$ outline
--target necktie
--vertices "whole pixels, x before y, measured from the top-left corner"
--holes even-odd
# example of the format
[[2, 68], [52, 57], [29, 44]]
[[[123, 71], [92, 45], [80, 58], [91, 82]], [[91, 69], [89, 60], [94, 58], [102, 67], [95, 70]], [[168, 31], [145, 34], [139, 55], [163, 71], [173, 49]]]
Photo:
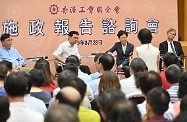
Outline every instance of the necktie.
[[173, 46], [171, 42], [170, 43], [173, 54], [177, 56]]

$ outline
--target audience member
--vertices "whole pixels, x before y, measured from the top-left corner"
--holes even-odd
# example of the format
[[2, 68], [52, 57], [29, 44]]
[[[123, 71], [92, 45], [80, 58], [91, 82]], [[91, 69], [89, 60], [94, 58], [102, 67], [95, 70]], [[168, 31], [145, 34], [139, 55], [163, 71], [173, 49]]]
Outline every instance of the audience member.
[[45, 76], [45, 80], [41, 87], [39, 87], [43, 90], [48, 91], [51, 93], [53, 93], [53, 90], [58, 87], [58, 85], [56, 81], [55, 82], [55, 78], [50, 69], [50, 65], [48, 61], [44, 59], [41, 59], [37, 60], [34, 66], [34, 68], [38, 69], [43, 70]]
[[160, 87], [156, 87], [154, 88], [149, 91], [148, 90], [147, 97], [147, 101], [146, 108], [147, 112], [144, 116], [143, 118], [144, 122], [171, 122], [171, 121], [167, 119], [162, 115], [168, 110], [170, 99], [169, 93], [164, 89]]
[[115, 72], [111, 71], [105, 71], [101, 76], [98, 89], [99, 90], [99, 94], [106, 90], [110, 88], [117, 89], [121, 90], [121, 86], [119, 82], [119, 78]]
[[172, 28], [170, 28], [169, 30], [168, 28], [167, 35], [167, 40], [160, 43], [159, 46], [160, 54], [162, 57], [165, 53], [170, 52], [177, 56], [179, 61], [180, 61], [180, 65], [182, 66], [182, 60], [184, 57], [184, 53], [182, 49], [181, 43], [178, 41], [174, 41], [174, 39], [176, 35], [176, 30]]
[[10, 116], [10, 112], [9, 107], [10, 107], [9, 100], [8, 101], [7, 97], [3, 96], [0, 96], [0, 122], [6, 122], [7, 120]]
[[30, 95], [37, 98], [41, 100], [46, 104], [49, 104], [50, 98], [51, 100], [51, 96], [50, 92], [43, 90], [40, 88], [43, 84], [45, 79], [45, 76], [43, 71], [38, 69], [34, 69], [36, 68], [32, 69], [29, 73], [32, 79], [33, 79], [32, 82], [32, 86], [30, 91]]
[[142, 96], [142, 93], [138, 86], [137, 81], [138, 77], [140, 76], [142, 72], [147, 71], [148, 69], [144, 61], [140, 58], [135, 58], [131, 61], [130, 66], [130, 73], [132, 75], [128, 78], [120, 80], [121, 88], [121, 89], [125, 94], [127, 98], [131, 97], [135, 95], [138, 96]]
[[111, 54], [115, 51], [117, 52], [116, 62], [117, 66], [118, 69], [122, 69], [125, 73], [125, 77], [127, 78], [130, 77], [130, 73], [129, 62], [131, 56], [132, 56], [134, 48], [134, 45], [130, 43], [127, 40], [128, 34], [129, 33], [123, 30], [120, 30], [117, 35], [119, 40], [119, 42], [116, 42], [112, 48], [107, 51], [110, 55]]
[[[12, 72], [13, 68], [13, 67], [12, 63], [6, 60], [0, 61], [3, 63], [7, 66], [8, 70], [8, 74]], [[22, 68], [23, 68], [23, 67], [22, 66]]]
[[12, 63], [14, 67], [14, 69], [20, 70], [19, 69], [23, 66], [25, 66], [25, 63], [23, 58], [19, 53], [14, 47], [10, 47], [12, 46], [12, 39], [10, 35], [11, 34], [3, 34], [1, 35], [1, 39], [2, 47], [0, 49], [0, 61], [5, 60], [6, 60]]
[[7, 77], [4, 83], [4, 85], [6, 92], [7, 98], [9, 99], [10, 103], [10, 107], [11, 115], [7, 122], [43, 122], [43, 115], [29, 108], [24, 102], [24, 96], [26, 93], [27, 88], [28, 86], [28, 82], [27, 84], [26, 79], [23, 72], [11, 72]]
[[179, 80], [181, 76], [182, 72], [180, 68], [175, 64], [171, 64], [173, 65], [168, 66], [165, 73], [166, 74], [166, 78], [169, 83], [170, 83], [171, 87], [167, 90], [170, 95], [170, 102], [174, 103], [175, 102], [179, 101], [178, 94], [179, 84]]
[[90, 68], [86, 65], [80, 65], [79, 69], [84, 73], [88, 74], [89, 76], [91, 73]]
[[187, 118], [186, 114], [187, 116], [187, 111], [183, 111], [185, 112], [181, 112], [173, 121], [174, 122], [187, 122]]
[[92, 79], [93, 80], [94, 80], [100, 77], [101, 74], [98, 72], [97, 65], [96, 64], [98, 63], [96, 63], [101, 56], [102, 55], [104, 54], [102, 53], [97, 53], [94, 58], [94, 61], [95, 67], [97, 71], [94, 73], [90, 74], [90, 75]]
[[182, 98], [180, 105], [180, 112], [187, 111], [187, 94], [183, 97]]
[[78, 119], [77, 111], [72, 107], [68, 105], [62, 104], [58, 105], [57, 105], [50, 108], [49, 109], [45, 116], [44, 122], [79, 122], [79, 117]]
[[129, 100], [119, 100], [121, 101], [117, 101], [112, 107], [107, 116], [107, 121], [112, 122], [142, 122], [141, 117], [141, 115], [135, 103]]
[[45, 115], [45, 114], [47, 110], [46, 106], [43, 101], [37, 98], [33, 97], [30, 95], [30, 91], [32, 86], [32, 80], [31, 76], [27, 73], [25, 71], [24, 77], [25, 75], [26, 81], [24, 81], [28, 83], [27, 92], [26, 90], [26, 95], [24, 97], [24, 101], [29, 107], [30, 108], [33, 110], [34, 110], [44, 115]]
[[[168, 89], [170, 88], [170, 84], [166, 79], [166, 75], [165, 74], [166, 68], [172, 64], [179, 64], [178, 58], [172, 53], [170, 52], [166, 53], [165, 53], [162, 58], [162, 68], [163, 70], [160, 74], [162, 81], [162, 87], [167, 90]], [[179, 67], [181, 66], [179, 65], [178, 65]]]
[[4, 81], [7, 76], [8, 70], [7, 66], [1, 61], [0, 64], [0, 96], [6, 96], [6, 93], [4, 87]]
[[138, 39], [140, 40], [141, 44], [142, 45], [135, 48], [137, 49], [135, 49], [133, 54], [133, 58], [138, 58], [136, 57], [142, 58], [145, 62], [147, 66], [149, 71], [152, 70], [158, 72], [159, 72], [159, 62], [160, 60], [159, 49], [151, 44], [152, 38], [152, 36], [151, 31], [145, 28], [144, 28], [140, 30], [138, 34]]
[[77, 31], [70, 31], [68, 35], [68, 40], [66, 41], [61, 43], [57, 49], [53, 54], [53, 56], [55, 59], [55, 66], [57, 70], [57, 73], [60, 73], [62, 70], [61, 66], [63, 66], [60, 64], [65, 64], [65, 62], [66, 58], [67, 58], [71, 55], [76, 55], [80, 60], [80, 53], [79, 55], [77, 44], [76, 44], [78, 40], [79, 34]]
[[108, 89], [106, 90], [100, 94], [99, 94], [97, 98], [97, 102], [99, 109], [100, 112], [99, 112], [101, 115], [104, 121], [106, 121], [106, 115], [108, 115], [108, 113], [111, 109], [114, 104], [118, 101], [122, 100], [126, 100], [125, 95], [122, 91], [115, 89]]
[[[150, 72], [143, 72], [139, 79], [138, 80], [140, 88], [146, 100], [142, 103], [137, 105], [142, 116], [145, 114], [146, 114], [146, 108], [147, 94], [150, 90], [156, 87], [162, 87], [162, 83], [161, 78], [157, 72], [153, 71], [148, 71]], [[174, 112], [172, 103], [170, 101], [168, 110], [164, 113], [164, 117], [170, 120], [173, 120], [174, 118]]]
[[[98, 65], [96, 66], [99, 73], [102, 74], [105, 72], [103, 71], [110, 71], [113, 67], [115, 62], [113, 56], [109, 54], [105, 54], [101, 55], [100, 59], [99, 57], [95, 65]], [[100, 80], [100, 76], [98, 79], [94, 80], [91, 82], [89, 82], [89, 84], [93, 91], [94, 97], [95, 99], [98, 95], [98, 88]]]

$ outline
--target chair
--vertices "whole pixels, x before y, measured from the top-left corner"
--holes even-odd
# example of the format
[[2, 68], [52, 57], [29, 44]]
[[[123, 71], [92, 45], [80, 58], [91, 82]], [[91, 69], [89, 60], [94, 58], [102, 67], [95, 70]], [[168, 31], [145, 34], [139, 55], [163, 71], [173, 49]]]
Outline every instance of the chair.
[[115, 71], [117, 75], [125, 75], [125, 71], [124, 73], [123, 69], [119, 69], [116, 64], [116, 68]]
[[145, 99], [144, 96], [140, 95], [135, 95], [130, 97], [129, 96], [129, 100], [131, 100], [135, 102], [136, 104], [140, 104], [144, 102]]
[[185, 57], [187, 57], [187, 56], [184, 56], [184, 59], [182, 60], [183, 64], [182, 69], [184, 71], [186, 71], [186, 61]]

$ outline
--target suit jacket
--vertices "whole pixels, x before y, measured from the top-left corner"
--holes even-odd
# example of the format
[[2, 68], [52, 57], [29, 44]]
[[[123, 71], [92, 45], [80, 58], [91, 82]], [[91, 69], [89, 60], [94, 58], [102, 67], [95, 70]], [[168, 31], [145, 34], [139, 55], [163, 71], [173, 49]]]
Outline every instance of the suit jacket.
[[129, 65], [129, 59], [130, 57], [133, 53], [134, 45], [128, 42], [127, 41], [127, 46], [126, 47], [125, 54], [122, 49], [122, 45], [121, 42], [116, 42], [112, 48], [107, 51], [108, 52], [112, 52], [112, 54], [115, 50], [117, 52], [116, 63], [118, 65], [122, 64], [123, 65]]
[[[181, 43], [177, 41], [173, 41], [173, 43], [177, 56], [181, 58], [179, 59], [183, 59], [184, 57], [184, 53], [182, 49]], [[163, 41], [165, 42], [160, 43], [159, 47], [160, 53], [161, 56], [165, 55], [164, 54], [168, 52], [168, 45], [167, 41]]]

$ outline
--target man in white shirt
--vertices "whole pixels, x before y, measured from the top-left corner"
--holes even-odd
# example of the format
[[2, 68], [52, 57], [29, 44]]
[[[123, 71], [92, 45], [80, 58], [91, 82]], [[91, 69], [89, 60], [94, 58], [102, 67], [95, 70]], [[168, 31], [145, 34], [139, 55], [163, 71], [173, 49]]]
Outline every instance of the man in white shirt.
[[77, 31], [70, 31], [68, 35], [68, 40], [64, 42], [61, 43], [57, 49], [53, 54], [53, 56], [55, 60], [56, 67], [57, 69], [58, 63], [66, 64], [65, 63], [65, 59], [71, 55], [76, 55], [80, 60], [80, 53], [79, 55], [77, 44], [76, 44], [78, 40], [79, 34]]
[[4, 83], [4, 85], [7, 97], [9, 99], [10, 103], [10, 110], [11, 114], [9, 120], [8, 118], [7, 122], [43, 122], [44, 120], [44, 119], [43, 115], [29, 108], [25, 102], [24, 101], [24, 96], [26, 93], [27, 87], [28, 85], [26, 81], [27, 81], [25, 77], [23, 72], [11, 72], [7, 77]]

